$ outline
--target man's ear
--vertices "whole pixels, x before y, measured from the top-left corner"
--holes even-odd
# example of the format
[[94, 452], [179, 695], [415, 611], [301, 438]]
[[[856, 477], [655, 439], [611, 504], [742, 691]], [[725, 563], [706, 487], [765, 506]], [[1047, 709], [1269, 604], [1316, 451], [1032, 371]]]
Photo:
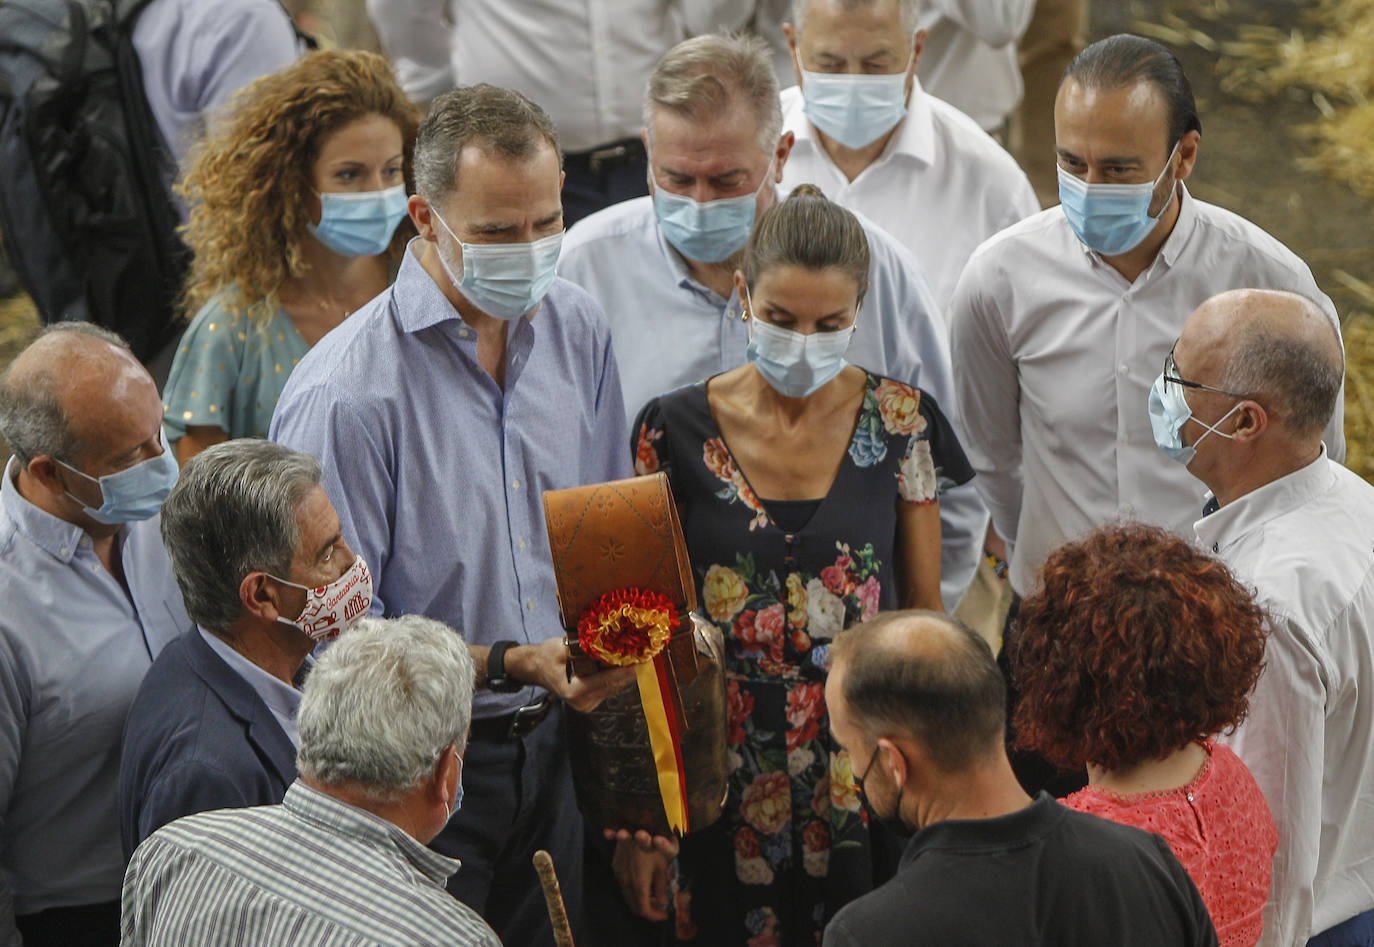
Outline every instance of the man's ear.
[[887, 770], [893, 785], [900, 790], [906, 786], [911, 779], [912, 771], [912, 765], [906, 756], [906, 750], [891, 739], [885, 737], [879, 739], [877, 744], [882, 766]]
[[462, 761], [454, 745], [450, 745], [441, 755], [435, 769], [434, 780], [434, 789], [441, 799], [447, 811], [452, 811], [457, 794], [457, 788], [461, 779]]
[[1270, 424], [1267, 410], [1258, 402], [1251, 400], [1241, 402], [1236, 411], [1236, 425], [1232, 433], [1232, 439], [1238, 443], [1249, 442], [1262, 435]]
[[45, 489], [51, 492], [59, 494], [66, 492], [66, 488], [60, 478], [56, 461], [49, 456], [40, 454], [33, 457], [25, 467], [25, 472]]
[[264, 572], [251, 572], [240, 582], [239, 595], [242, 606], [247, 613], [266, 622], [273, 622], [279, 617], [285, 617], [280, 610], [277, 585]]

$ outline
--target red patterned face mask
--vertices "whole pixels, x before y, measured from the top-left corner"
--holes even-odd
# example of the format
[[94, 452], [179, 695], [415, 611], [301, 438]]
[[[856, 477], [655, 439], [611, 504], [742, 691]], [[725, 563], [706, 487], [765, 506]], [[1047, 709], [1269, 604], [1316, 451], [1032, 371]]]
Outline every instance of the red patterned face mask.
[[363, 558], [358, 555], [350, 569], [332, 583], [311, 588], [271, 576], [274, 580], [286, 585], [302, 589], [306, 592], [306, 603], [299, 616], [293, 621], [280, 616], [275, 620], [301, 630], [316, 641], [332, 640], [367, 614], [373, 599], [373, 585], [370, 572]]

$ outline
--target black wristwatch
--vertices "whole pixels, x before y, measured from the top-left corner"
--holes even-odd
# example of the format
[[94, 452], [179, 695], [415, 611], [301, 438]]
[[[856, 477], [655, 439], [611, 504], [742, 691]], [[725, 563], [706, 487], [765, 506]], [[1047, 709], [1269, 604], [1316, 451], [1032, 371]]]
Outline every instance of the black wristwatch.
[[505, 655], [507, 650], [518, 645], [515, 641], [506, 640], [496, 642], [490, 647], [487, 663], [487, 679], [488, 687], [491, 691], [499, 693], [511, 693], [516, 692], [524, 688], [524, 684], [509, 677], [505, 665]]

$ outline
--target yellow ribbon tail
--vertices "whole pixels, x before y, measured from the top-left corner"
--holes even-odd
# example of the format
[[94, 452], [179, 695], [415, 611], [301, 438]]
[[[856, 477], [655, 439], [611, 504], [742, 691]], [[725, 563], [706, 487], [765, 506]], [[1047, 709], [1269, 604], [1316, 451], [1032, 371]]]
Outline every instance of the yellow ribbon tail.
[[665, 689], [670, 686], [662, 655], [634, 666], [657, 772], [660, 792], [669, 827], [680, 836], [688, 831], [688, 809], [686, 796], [685, 777], [678, 737], [678, 721], [670, 703], [665, 700]]

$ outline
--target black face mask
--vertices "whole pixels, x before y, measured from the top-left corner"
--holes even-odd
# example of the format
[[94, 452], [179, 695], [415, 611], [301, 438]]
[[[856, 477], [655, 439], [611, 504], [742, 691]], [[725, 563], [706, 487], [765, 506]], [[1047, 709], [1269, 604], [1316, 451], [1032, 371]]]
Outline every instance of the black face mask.
[[915, 834], [913, 829], [906, 825], [899, 815], [900, 805], [891, 815], [885, 816], [879, 815], [869, 801], [865, 789], [864, 782], [876, 759], [878, 749], [875, 745], [874, 751], [862, 774], [853, 778], [858, 798], [869, 819], [869, 824], [878, 826], [895, 839], [902, 847]]

